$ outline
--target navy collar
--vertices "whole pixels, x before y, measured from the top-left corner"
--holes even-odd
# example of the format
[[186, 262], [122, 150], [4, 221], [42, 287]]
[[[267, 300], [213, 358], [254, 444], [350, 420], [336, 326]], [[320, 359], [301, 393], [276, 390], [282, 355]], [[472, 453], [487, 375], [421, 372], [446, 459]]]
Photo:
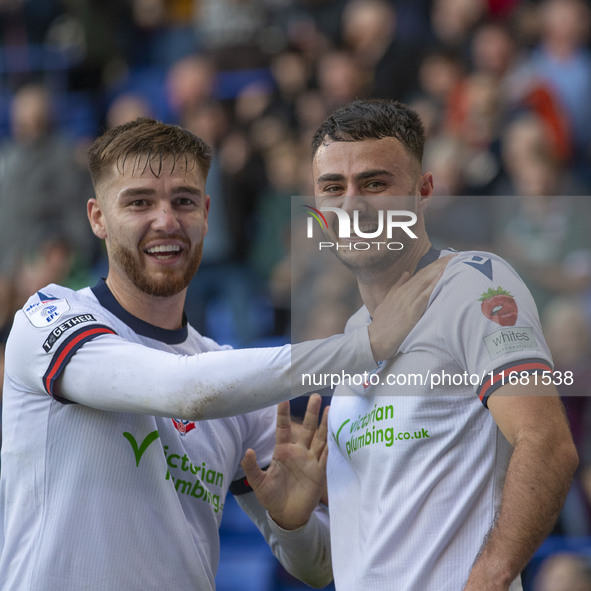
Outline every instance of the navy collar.
[[182, 327], [180, 329], [170, 330], [155, 326], [134, 316], [122, 307], [111, 292], [106, 283], [105, 279], [100, 279], [96, 285], [91, 290], [102, 306], [122, 321], [138, 334], [144, 336], [160, 341], [167, 344], [178, 344], [183, 342], [187, 339], [188, 333], [188, 325], [186, 315], [183, 313]]
[[440, 256], [441, 250], [431, 247], [423, 256], [418, 263], [414, 273], [415, 274], [428, 265], [437, 260]]

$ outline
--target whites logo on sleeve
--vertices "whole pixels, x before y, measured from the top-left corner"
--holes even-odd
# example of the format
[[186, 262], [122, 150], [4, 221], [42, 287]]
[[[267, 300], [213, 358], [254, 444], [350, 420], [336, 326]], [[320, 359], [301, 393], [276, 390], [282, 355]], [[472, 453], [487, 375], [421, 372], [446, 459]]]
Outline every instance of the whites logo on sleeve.
[[41, 292], [37, 292], [36, 296], [38, 300], [30, 302], [24, 309], [25, 314], [34, 327], [41, 328], [53, 325], [64, 313], [71, 309], [67, 300], [57, 298], [53, 296], [44, 294]]
[[505, 354], [518, 351], [531, 350], [540, 350], [531, 327], [513, 327], [501, 329], [483, 338], [490, 357], [493, 360]]

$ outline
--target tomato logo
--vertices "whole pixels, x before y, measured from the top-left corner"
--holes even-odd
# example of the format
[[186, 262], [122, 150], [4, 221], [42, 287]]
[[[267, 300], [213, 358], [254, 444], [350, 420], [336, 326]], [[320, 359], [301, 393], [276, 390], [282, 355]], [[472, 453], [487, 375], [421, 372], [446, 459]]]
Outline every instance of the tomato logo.
[[482, 313], [489, 319], [502, 326], [514, 326], [517, 320], [518, 308], [514, 298], [511, 294], [500, 287], [495, 290], [491, 288], [480, 297]]

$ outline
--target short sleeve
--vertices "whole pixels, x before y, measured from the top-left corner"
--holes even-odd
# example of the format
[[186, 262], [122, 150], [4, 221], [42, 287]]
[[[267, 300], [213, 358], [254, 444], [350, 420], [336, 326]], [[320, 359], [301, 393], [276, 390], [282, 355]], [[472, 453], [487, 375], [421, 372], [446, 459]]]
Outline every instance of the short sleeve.
[[514, 372], [532, 373], [552, 370], [552, 358], [543, 335], [536, 305], [531, 294], [523, 281], [506, 261], [489, 253], [471, 253], [458, 254], [449, 264], [440, 283], [437, 308], [446, 314], [445, 323], [447, 327], [446, 346], [459, 365], [471, 376], [480, 376], [479, 380], [472, 382], [476, 393], [485, 406], [490, 395], [507, 381], [507, 377]]

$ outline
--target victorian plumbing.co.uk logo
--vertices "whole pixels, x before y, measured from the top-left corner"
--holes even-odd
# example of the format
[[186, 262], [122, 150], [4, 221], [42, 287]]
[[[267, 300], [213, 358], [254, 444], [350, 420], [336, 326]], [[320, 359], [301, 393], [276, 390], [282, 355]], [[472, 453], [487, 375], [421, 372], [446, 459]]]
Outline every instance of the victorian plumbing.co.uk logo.
[[[324, 213], [331, 212], [337, 215], [337, 235], [339, 242], [327, 240], [319, 242], [319, 250], [327, 249], [344, 250], [402, 250], [405, 245], [401, 242], [392, 240], [394, 229], [399, 227], [412, 239], [417, 239], [416, 235], [411, 228], [417, 221], [416, 213], [405, 210], [379, 210], [377, 219], [370, 229], [367, 228], [367, 220], [360, 223], [359, 211], [355, 210], [353, 214], [353, 221], [345, 210], [335, 207], [322, 207], [318, 209], [307, 205], [302, 205], [308, 214], [306, 232], [307, 238], [313, 238], [314, 219], [322, 230], [324, 238], [328, 238], [327, 231], [329, 226]], [[361, 226], [366, 227], [362, 231]]]

